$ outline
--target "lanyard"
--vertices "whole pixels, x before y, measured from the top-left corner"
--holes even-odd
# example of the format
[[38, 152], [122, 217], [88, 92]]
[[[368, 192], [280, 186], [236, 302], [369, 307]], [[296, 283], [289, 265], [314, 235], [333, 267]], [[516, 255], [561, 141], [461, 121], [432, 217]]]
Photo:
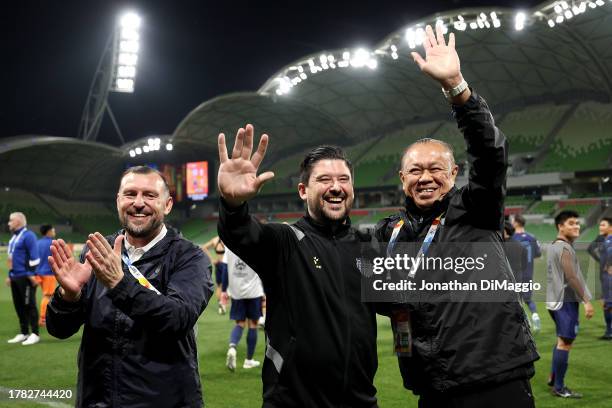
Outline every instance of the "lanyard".
[[400, 219], [396, 224], [394, 228], [390, 239], [387, 248], [387, 257], [392, 257], [392, 253], [397, 241], [397, 238], [401, 229], [404, 224], [404, 221]]
[[138, 269], [138, 268], [133, 265], [127, 255], [123, 254], [122, 257], [123, 262], [128, 266], [128, 269], [133, 277], [143, 286], [148, 289], [153, 291], [159, 295], [161, 294], [142, 274]]
[[[433, 239], [444, 214], [443, 213], [436, 217], [433, 221], [422, 244], [416, 257], [417, 260], [426, 254]], [[419, 266], [421, 262], [414, 262], [408, 275], [411, 279], [414, 277]]]
[[11, 259], [15, 249], [20, 239], [23, 234], [27, 229], [24, 227], [20, 232], [19, 234], [15, 235], [10, 239], [8, 249], [8, 258]]

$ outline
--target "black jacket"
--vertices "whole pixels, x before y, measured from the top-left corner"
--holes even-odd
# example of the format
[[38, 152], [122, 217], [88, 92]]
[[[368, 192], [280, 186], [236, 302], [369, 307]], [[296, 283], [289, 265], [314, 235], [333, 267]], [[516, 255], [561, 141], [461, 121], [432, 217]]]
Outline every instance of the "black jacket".
[[301, 407], [320, 408], [333, 407], [372, 408], [377, 406], [373, 381], [377, 366], [376, 335], [376, 318], [373, 304], [361, 303], [360, 274], [356, 261], [362, 236], [348, 224], [332, 228], [319, 225], [306, 216], [291, 226], [280, 224], [262, 224], [249, 215], [247, 203], [232, 212], [222, 201], [220, 207], [219, 236], [226, 245], [257, 272], [262, 280], [267, 298], [266, 332], [268, 340], [262, 374], [264, 407]]
[[[539, 358], [519, 298], [512, 293], [508, 301], [487, 302], [455, 301], [456, 292], [421, 293], [406, 303], [411, 312], [413, 336], [413, 357], [400, 357], [400, 368], [405, 386], [418, 394], [433, 392], [456, 392], [489, 382], [495, 383], [517, 378], [527, 378], [533, 375], [533, 362]], [[385, 219], [377, 225], [375, 235], [379, 241], [388, 242], [394, 227], [400, 218], [405, 219], [397, 242], [416, 242], [419, 248], [434, 218], [444, 213], [444, 224], [439, 226], [431, 247], [441, 256], [453, 256], [471, 246], [484, 244], [491, 253], [487, 262], [500, 278], [514, 280], [504, 253], [501, 233], [503, 220], [507, 158], [507, 141], [496, 125], [485, 101], [474, 93], [464, 106], [454, 106], [454, 113], [467, 145], [467, 154], [470, 166], [468, 184], [460, 189], [454, 187], [430, 209], [423, 211], [416, 206], [411, 198], [407, 198], [405, 209], [398, 214]], [[437, 272], [428, 276], [446, 282], [459, 276], [453, 272], [435, 277]]]
[[[68, 338], [84, 326], [78, 361], [77, 407], [201, 407], [203, 403], [198, 364], [194, 326], [207, 304], [213, 290], [210, 271], [210, 260], [200, 249], [169, 228], [165, 237], [148, 251], [134, 264], [162, 295], [156, 293], [140, 285], [123, 264], [124, 278], [110, 291], [93, 276], [83, 288], [81, 299], [74, 303], [67, 302], [56, 292], [49, 304], [46, 323], [50, 334], [61, 339]], [[117, 234], [106, 238], [112, 244]]]

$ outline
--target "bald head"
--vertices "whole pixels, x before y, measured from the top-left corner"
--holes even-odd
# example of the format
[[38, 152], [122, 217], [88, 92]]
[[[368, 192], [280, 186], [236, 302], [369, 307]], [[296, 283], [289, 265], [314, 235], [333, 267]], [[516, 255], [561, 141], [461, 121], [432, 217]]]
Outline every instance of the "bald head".
[[8, 225], [11, 232], [15, 231], [27, 225], [27, 223], [26, 216], [21, 212], [15, 212], [10, 214], [9, 219]]
[[435, 139], [422, 139], [407, 147], [402, 160], [402, 167], [399, 174], [403, 190], [407, 197], [412, 198], [416, 206], [422, 209], [429, 208], [439, 201], [453, 188], [458, 171], [458, 167], [455, 163], [451, 146], [446, 143]]
[[431, 146], [433, 150], [439, 151], [448, 161], [448, 167], [449, 171], [455, 166], [455, 162], [453, 149], [451, 145], [441, 140], [436, 139], [432, 138], [422, 138], [409, 145], [405, 150], [402, 159], [401, 164], [401, 168], [404, 169], [406, 165], [406, 160], [409, 154], [413, 152], [417, 146], [419, 149], [419, 155], [422, 155], [422, 151], [431, 150], [426, 148]]

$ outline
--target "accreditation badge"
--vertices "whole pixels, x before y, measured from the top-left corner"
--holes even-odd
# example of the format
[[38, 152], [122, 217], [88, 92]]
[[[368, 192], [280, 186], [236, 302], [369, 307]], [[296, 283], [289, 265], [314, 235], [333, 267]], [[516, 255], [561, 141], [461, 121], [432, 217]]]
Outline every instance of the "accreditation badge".
[[405, 308], [397, 308], [392, 311], [392, 317], [391, 315], [394, 338], [394, 352], [401, 357], [410, 357], [412, 354], [412, 338], [411, 327], [410, 312]]

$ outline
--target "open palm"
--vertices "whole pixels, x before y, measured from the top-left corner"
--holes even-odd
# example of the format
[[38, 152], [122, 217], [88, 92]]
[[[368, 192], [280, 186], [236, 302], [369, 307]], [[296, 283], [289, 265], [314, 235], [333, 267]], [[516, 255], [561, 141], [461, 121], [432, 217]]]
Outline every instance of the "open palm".
[[60, 239], [52, 242], [51, 249], [52, 256], [48, 258], [50, 265], [59, 283], [64, 290], [70, 294], [75, 295], [79, 293], [84, 285], [90, 278], [92, 274], [92, 267], [88, 262], [82, 263], [77, 261], [64, 241]]
[[461, 81], [460, 66], [460, 61], [457, 53], [455, 49], [455, 38], [453, 33], [450, 34], [448, 45], [446, 44], [441, 25], [436, 25], [436, 34], [435, 36], [433, 30], [429, 24], [426, 28], [426, 34], [423, 40], [425, 51], [425, 59], [422, 58], [419, 53], [415, 52], [410, 53], [421, 70], [437, 81], [448, 87], [454, 87]]
[[221, 195], [230, 206], [238, 206], [256, 195], [264, 183], [274, 177], [273, 172], [267, 172], [257, 175], [257, 171], [265, 155], [269, 138], [265, 134], [261, 137], [257, 151], [251, 156], [253, 148], [253, 138], [254, 130], [253, 126], [249, 124], [244, 129], [240, 128], [237, 133], [231, 160], [228, 156], [224, 134], [219, 135], [218, 143], [220, 163], [217, 184]]

